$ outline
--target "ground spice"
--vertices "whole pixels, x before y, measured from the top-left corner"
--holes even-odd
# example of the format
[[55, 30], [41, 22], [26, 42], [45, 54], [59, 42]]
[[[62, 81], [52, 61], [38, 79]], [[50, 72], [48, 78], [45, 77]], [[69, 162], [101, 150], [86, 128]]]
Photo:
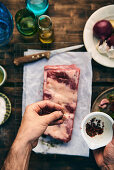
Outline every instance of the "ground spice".
[[86, 126], [86, 132], [90, 137], [94, 137], [94, 136], [102, 134], [104, 130], [104, 122], [101, 123], [101, 120], [95, 119], [97, 118], [93, 118], [90, 120], [91, 121], [87, 123]]

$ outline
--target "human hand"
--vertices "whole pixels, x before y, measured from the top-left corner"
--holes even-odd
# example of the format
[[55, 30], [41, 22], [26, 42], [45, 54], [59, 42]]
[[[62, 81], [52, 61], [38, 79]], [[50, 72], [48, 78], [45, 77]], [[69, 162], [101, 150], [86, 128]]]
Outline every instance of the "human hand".
[[[45, 101], [38, 102], [30, 105], [26, 107], [26, 109], [17, 135], [11, 147], [7, 157], [2, 168], [2, 170], [23, 170], [21, 169], [27, 170], [28, 168], [31, 151], [37, 144], [39, 136], [42, 135], [50, 123], [51, 124], [59, 124], [63, 122], [63, 120], [61, 119], [63, 116], [63, 107], [57, 104], [45, 100]], [[47, 115], [44, 114], [49, 114]]]
[[[24, 142], [25, 144], [27, 143], [31, 144], [32, 148], [33, 148], [37, 145], [38, 141], [38, 139], [44, 132], [48, 126], [48, 125], [53, 124], [58, 124], [63, 123], [63, 120], [61, 119], [59, 119], [63, 117], [63, 107], [59, 105], [49, 101], [44, 101], [38, 102], [30, 105], [26, 107], [26, 109], [22, 120], [21, 125], [18, 132], [16, 139], [17, 141], [17, 139]], [[52, 110], [50, 111], [57, 110], [51, 113], [46, 115], [42, 115], [42, 110], [44, 113], [47, 112], [47, 109]], [[59, 121], [56, 121], [57, 120]]]
[[103, 148], [100, 148], [93, 151], [94, 156], [97, 164], [101, 169], [106, 170], [114, 170], [114, 124], [113, 126], [113, 138], [111, 142]]

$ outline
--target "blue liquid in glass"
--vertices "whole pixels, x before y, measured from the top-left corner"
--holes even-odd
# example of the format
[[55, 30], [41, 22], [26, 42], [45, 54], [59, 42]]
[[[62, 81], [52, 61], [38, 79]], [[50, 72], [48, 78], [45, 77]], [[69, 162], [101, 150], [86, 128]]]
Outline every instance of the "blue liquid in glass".
[[13, 31], [13, 25], [14, 27], [13, 23], [13, 19], [10, 13], [6, 7], [0, 2], [0, 46], [2, 46], [8, 43], [11, 38]]
[[9, 37], [10, 36], [9, 31], [10, 29], [8, 24], [6, 24], [8, 23], [0, 19], [0, 44], [7, 40]]
[[48, 8], [49, 5], [48, 0], [27, 0], [27, 9], [31, 11], [37, 16], [39, 16], [45, 13]]

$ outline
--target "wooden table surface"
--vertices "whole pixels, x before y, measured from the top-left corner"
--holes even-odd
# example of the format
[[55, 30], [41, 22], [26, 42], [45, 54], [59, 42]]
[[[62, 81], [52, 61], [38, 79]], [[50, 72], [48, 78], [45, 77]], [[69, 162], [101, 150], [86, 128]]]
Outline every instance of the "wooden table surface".
[[[42, 48], [41, 43], [39, 46], [38, 34], [28, 39], [22, 36], [17, 30], [15, 24], [14, 20], [14, 28], [13, 37], [10, 43], [6, 46], [0, 49], [0, 64], [6, 69], [7, 73], [7, 80], [5, 84], [0, 88], [0, 92], [2, 92], [8, 96], [12, 104], [12, 113], [9, 119], [4, 125], [0, 126], [0, 167], [1, 167], [6, 156], [15, 137], [21, 121], [22, 95], [23, 79], [22, 81], [23, 71], [23, 67], [15, 67], [13, 64], [13, 59], [22, 53], [23, 53], [23, 49], [32, 48]], [[55, 39], [55, 44], [52, 44], [51, 48], [55, 49], [64, 46], [71, 44], [83, 44], [83, 32], [84, 26], [86, 22], [89, 17], [93, 12], [101, 7], [114, 3], [114, 0], [80, 0], [53, 0], [55, 1], [50, 0], [49, 4], [48, 14], [52, 19], [54, 25]], [[94, 160], [92, 153], [90, 151], [90, 156], [89, 158], [74, 156], [50, 155], [46, 155], [36, 154], [32, 152], [31, 156], [29, 169], [32, 170], [82, 170], [80, 169], [87, 170], [97, 170], [98, 168]], [[114, 69], [104, 67], [100, 65], [94, 61], [92, 61], [93, 76], [92, 95], [92, 103], [99, 94], [110, 87], [114, 86]], [[25, 7], [25, 3], [24, 0], [0, 0], [7, 6], [14, 18], [17, 11]], [[83, 47], [80, 51], [87, 51]]]

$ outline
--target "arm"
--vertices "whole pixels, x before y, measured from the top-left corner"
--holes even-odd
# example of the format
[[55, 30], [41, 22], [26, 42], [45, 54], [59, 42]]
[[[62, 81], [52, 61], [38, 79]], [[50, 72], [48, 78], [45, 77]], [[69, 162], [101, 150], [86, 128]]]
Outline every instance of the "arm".
[[[56, 124], [62, 123], [64, 121], [61, 119], [63, 115], [63, 109], [60, 105], [47, 101], [40, 101], [42, 102], [38, 102], [31, 105], [26, 108], [18, 133], [14, 142], [4, 163], [2, 170], [27, 170], [28, 168], [31, 151], [37, 144], [38, 143], [38, 139], [44, 132], [48, 126], [50, 124], [54, 122]], [[47, 115], [41, 116], [38, 113], [44, 108], [48, 106], [50, 108], [54, 108], [58, 111], [56, 111]], [[56, 119], [57, 121], [55, 122]]]
[[[104, 148], [100, 148], [93, 151], [94, 156], [97, 164], [102, 170], [114, 170], [114, 134], [113, 134], [113, 138], [111, 142], [106, 146]], [[113, 126], [113, 131], [114, 133], [114, 124]]]
[[23, 141], [20, 141], [17, 139], [16, 138], [12, 146], [6, 159], [2, 168], [2, 170], [24, 170], [28, 169], [29, 161], [30, 156], [32, 148], [29, 144], [25, 145], [21, 142]]

